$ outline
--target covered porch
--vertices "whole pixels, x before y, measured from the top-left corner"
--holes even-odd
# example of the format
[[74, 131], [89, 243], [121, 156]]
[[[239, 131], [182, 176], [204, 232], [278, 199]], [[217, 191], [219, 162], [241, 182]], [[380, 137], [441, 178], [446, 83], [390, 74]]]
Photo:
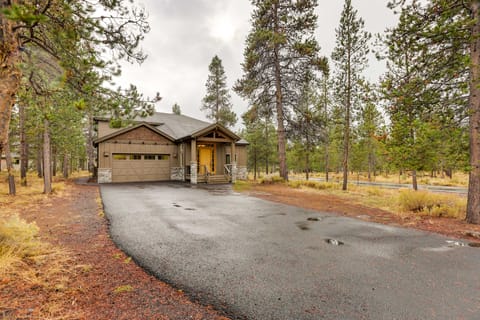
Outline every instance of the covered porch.
[[217, 125], [213, 125], [193, 135], [189, 141], [185, 141], [180, 147], [180, 157], [185, 175], [185, 180], [189, 181], [193, 184], [202, 183], [230, 183], [235, 182], [237, 166], [236, 144], [241, 138], [222, 126]]

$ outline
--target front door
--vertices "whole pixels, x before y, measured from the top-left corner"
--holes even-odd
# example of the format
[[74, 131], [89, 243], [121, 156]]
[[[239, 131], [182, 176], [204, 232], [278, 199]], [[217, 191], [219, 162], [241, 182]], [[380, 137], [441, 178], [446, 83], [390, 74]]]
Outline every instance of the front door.
[[214, 152], [214, 147], [212, 146], [199, 146], [198, 150], [199, 168], [199, 173], [202, 174], [206, 174], [205, 169], [206, 167], [211, 175], [215, 173]]

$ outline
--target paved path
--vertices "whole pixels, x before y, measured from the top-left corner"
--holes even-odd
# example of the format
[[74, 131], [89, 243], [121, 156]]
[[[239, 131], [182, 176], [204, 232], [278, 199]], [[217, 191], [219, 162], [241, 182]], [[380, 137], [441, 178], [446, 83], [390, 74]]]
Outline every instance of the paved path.
[[[224, 311], [235, 319], [409, 319], [480, 319], [480, 249], [447, 242], [448, 238], [423, 232], [380, 225], [269, 202], [232, 192], [229, 187], [209, 188], [192, 188], [179, 184], [131, 184], [101, 185], [101, 192], [107, 215], [111, 222], [111, 236], [126, 252], [161, 279], [170, 283], [197, 299]], [[324, 239], [334, 239], [345, 243], [339, 246], [328, 243]]]

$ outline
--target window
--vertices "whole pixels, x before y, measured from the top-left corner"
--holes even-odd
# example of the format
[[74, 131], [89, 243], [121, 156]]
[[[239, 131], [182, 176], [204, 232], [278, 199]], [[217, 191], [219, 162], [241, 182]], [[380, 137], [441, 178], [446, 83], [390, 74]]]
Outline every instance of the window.
[[157, 155], [157, 159], [160, 160], [169, 160], [170, 155], [166, 154], [159, 154], [161, 155]]
[[130, 155], [130, 159], [133, 160], [141, 160], [141, 155], [137, 154], [132, 154], [134, 155]]
[[126, 154], [113, 154], [113, 159], [116, 160], [127, 160], [128, 155]]
[[145, 155], [144, 156], [144, 160], [155, 160], [156, 156], [155, 158], [155, 155], [149, 154]]
[[227, 164], [231, 164], [231, 155], [230, 154], [226, 154], [225, 164], [226, 163]]

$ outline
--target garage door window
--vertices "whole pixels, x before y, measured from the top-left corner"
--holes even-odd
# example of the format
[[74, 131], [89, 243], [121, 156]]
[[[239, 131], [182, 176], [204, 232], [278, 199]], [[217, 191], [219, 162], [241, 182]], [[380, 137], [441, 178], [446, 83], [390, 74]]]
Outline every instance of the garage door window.
[[161, 155], [157, 155], [157, 159], [160, 160], [169, 160], [169, 155], [167, 154], [159, 154]]
[[113, 159], [116, 160], [140, 160], [142, 159], [142, 155], [140, 154], [113, 154]]
[[156, 158], [156, 156], [151, 154], [146, 154], [148, 155], [144, 155], [144, 160], [155, 160]]
[[126, 154], [113, 154], [113, 159], [116, 160], [126, 160], [128, 159], [128, 155]]

